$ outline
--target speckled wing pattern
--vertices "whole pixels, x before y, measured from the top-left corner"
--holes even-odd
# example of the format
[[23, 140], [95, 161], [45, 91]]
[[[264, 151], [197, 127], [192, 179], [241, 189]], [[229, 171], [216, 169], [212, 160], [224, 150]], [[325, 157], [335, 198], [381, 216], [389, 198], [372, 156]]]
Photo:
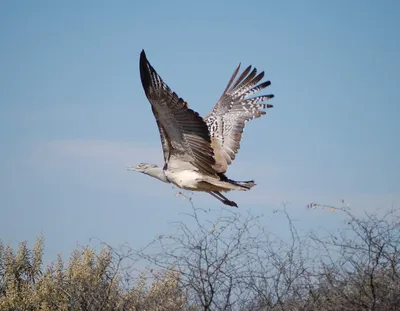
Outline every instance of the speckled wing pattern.
[[168, 87], [148, 61], [143, 50], [140, 56], [140, 72], [142, 84], [146, 95], [150, 103], [159, 128], [164, 154], [164, 158], [167, 164], [173, 155], [175, 159], [181, 160], [184, 167], [184, 162], [189, 162], [197, 168], [203, 173], [214, 177], [216, 173], [213, 167], [215, 163], [214, 155], [207, 125], [197, 112], [190, 109], [187, 103]]
[[269, 104], [264, 104], [265, 101], [274, 97], [272, 94], [253, 97], [248, 97], [271, 85], [270, 81], [259, 83], [264, 78], [264, 72], [257, 74], [256, 68], [249, 66], [244, 70], [235, 82], [235, 79], [239, 72], [240, 68], [239, 63], [221, 97], [210, 114], [205, 118], [209, 131], [215, 156], [216, 164], [214, 167], [218, 173], [222, 173], [226, 172], [228, 166], [234, 159], [240, 147], [240, 143], [246, 122], [253, 119], [258, 118], [266, 113], [263, 109], [274, 107]]

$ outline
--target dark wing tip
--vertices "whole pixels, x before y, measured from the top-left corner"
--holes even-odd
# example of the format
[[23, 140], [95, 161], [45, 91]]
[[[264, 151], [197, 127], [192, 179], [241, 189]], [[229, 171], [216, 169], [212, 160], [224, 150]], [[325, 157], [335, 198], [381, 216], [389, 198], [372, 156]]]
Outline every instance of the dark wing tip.
[[148, 62], [147, 59], [146, 54], [143, 48], [140, 54], [140, 65], [145, 64]]
[[141, 81], [146, 94], [147, 94], [152, 82], [151, 79], [151, 72], [152, 68], [149, 62], [148, 61], [144, 50], [143, 49], [140, 55], [140, 60], [139, 64]]
[[267, 87], [271, 85], [271, 81], [269, 80], [264, 82], [259, 86], [263, 86], [261, 87], [263, 88]]

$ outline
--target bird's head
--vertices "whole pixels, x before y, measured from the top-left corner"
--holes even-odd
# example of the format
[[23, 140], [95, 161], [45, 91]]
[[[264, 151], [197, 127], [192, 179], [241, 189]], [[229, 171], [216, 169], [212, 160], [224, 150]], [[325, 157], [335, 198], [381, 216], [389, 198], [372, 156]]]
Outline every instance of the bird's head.
[[137, 165], [136, 166], [136, 167], [129, 169], [132, 170], [136, 170], [134, 171], [142, 172], [142, 173], [147, 171], [148, 170], [153, 168], [157, 168], [158, 166], [154, 164], [145, 163], [141, 163]]

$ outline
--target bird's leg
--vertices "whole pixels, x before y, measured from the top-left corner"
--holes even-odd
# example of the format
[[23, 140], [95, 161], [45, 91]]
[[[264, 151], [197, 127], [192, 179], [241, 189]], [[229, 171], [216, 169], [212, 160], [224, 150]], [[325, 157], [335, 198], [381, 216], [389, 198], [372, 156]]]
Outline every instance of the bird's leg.
[[213, 193], [215, 192], [207, 192], [210, 194], [214, 197], [220, 201], [224, 204], [226, 204], [224, 199], [223, 199], [216, 194], [217, 193], [219, 192]]
[[233, 201], [231, 201], [221, 194], [221, 193], [217, 191], [213, 191], [208, 193], [212, 194], [211, 195], [219, 200], [224, 204], [229, 206], [238, 207], [238, 205]]

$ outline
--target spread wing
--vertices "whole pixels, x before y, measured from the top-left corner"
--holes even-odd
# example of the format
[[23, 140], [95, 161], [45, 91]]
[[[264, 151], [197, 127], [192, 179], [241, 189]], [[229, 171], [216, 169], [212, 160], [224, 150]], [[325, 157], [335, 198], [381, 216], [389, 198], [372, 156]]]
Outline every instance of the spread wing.
[[165, 131], [160, 123], [158, 114], [152, 106], [152, 110], [155, 117], [156, 121], [159, 131], [161, 141], [162, 145], [163, 153], [164, 157], [164, 161], [167, 165], [170, 155], [170, 144], [165, 132]]
[[140, 72], [142, 84], [146, 95], [150, 103], [159, 128], [164, 154], [164, 158], [167, 164], [173, 158], [180, 161], [181, 166], [185, 166], [185, 162], [189, 162], [203, 173], [212, 176], [217, 175], [213, 168], [215, 161], [209, 133], [207, 125], [198, 113], [188, 108], [188, 104], [167, 86], [148, 61], [143, 50], [140, 56]]
[[218, 101], [210, 114], [205, 118], [210, 134], [215, 155], [216, 162], [215, 169], [220, 173], [226, 172], [228, 166], [234, 159], [240, 147], [240, 143], [246, 122], [253, 119], [258, 118], [266, 113], [263, 109], [274, 107], [268, 104], [264, 104], [265, 101], [274, 97], [272, 94], [253, 97], [248, 97], [271, 85], [270, 81], [259, 83], [264, 78], [264, 71], [258, 74], [255, 67], [252, 71], [250, 66], [246, 68], [235, 82], [235, 79], [240, 69], [239, 63], [221, 97]]

